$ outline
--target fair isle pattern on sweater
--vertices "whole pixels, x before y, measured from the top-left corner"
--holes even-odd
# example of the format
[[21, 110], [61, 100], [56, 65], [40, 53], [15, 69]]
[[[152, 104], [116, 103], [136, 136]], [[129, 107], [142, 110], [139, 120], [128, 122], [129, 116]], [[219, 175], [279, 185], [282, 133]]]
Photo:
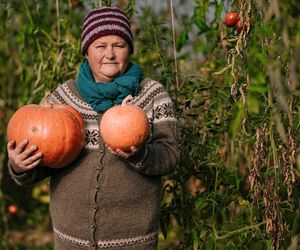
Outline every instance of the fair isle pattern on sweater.
[[69, 88], [69, 84], [74, 84], [74, 81], [71, 80], [59, 86], [52, 94], [49, 100], [50, 103], [57, 103], [66, 104], [78, 110], [83, 118], [85, 123], [86, 129], [86, 143], [85, 147], [89, 149], [99, 149], [98, 140], [99, 134], [98, 117], [98, 113], [93, 110], [91, 106], [75, 95]]
[[[176, 121], [175, 115], [174, 108], [172, 101], [165, 89], [163, 85], [153, 80], [147, 78], [142, 81], [142, 88], [139, 94], [131, 99], [127, 104], [132, 104], [138, 106], [144, 110], [147, 114], [150, 124], [150, 129], [153, 124], [168, 121]], [[97, 112], [94, 111], [91, 106], [75, 95], [71, 90], [69, 86], [71, 84], [75, 84], [74, 80], [71, 80], [59, 86], [52, 94], [49, 100], [50, 103], [56, 103], [67, 104], [78, 110], [83, 118], [85, 122], [86, 126], [86, 148], [91, 149], [96, 149], [99, 147], [98, 142], [99, 133], [98, 116]]]
[[139, 94], [139, 95], [133, 98], [129, 103], [136, 105], [145, 110], [150, 121], [151, 121], [155, 124], [169, 120], [170, 121], [176, 121], [175, 117], [174, 106], [171, 99], [165, 89], [163, 85], [155, 81], [151, 80], [146, 83], [146, 84]]

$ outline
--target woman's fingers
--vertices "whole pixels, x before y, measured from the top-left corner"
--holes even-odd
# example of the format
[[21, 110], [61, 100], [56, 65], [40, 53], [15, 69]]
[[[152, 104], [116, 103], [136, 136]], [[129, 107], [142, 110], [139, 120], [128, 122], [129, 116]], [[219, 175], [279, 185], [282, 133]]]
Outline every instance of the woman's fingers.
[[120, 149], [116, 149], [116, 151], [115, 151], [117, 155], [121, 157], [126, 159], [130, 156], [128, 152], [123, 151]]
[[42, 155], [43, 154], [40, 153], [36, 154], [28, 158], [24, 161], [22, 162], [26, 165], [23, 167], [27, 170], [29, 170], [37, 166], [41, 163], [42, 159]]
[[[20, 160], [23, 160], [21, 161], [25, 160], [31, 156], [38, 148], [36, 145], [33, 145], [29, 147], [30, 148], [24, 150], [20, 155]], [[40, 156], [41, 158], [41, 155]]]
[[15, 149], [16, 144], [15, 140], [12, 140], [8, 142], [7, 146], [7, 150], [10, 151]]
[[22, 173], [32, 169], [40, 164], [42, 160], [43, 154], [40, 152], [35, 153], [38, 149], [37, 145], [33, 145], [28, 148], [25, 147], [28, 145], [28, 140], [25, 140], [21, 141], [17, 146], [14, 140], [8, 142], [7, 147], [9, 159], [9, 161], [12, 167], [16, 173]]
[[124, 151], [120, 149], [118, 149], [114, 150], [110, 148], [110, 147], [106, 145], [109, 152], [113, 154], [123, 158], [126, 159], [134, 155], [138, 152], [138, 149], [136, 147], [132, 146], [130, 150], [131, 151]]
[[111, 154], [116, 155], [117, 153], [110, 147], [106, 144], [105, 145], [106, 147]]
[[134, 155], [138, 152], [138, 148], [137, 148], [133, 146], [130, 149], [130, 151], [124, 151], [120, 149], [113, 150], [112, 148], [107, 145], [106, 146], [107, 148], [110, 153], [112, 154], [123, 158], [126, 159]]
[[15, 149], [15, 153], [17, 154], [21, 154], [23, 152], [29, 141], [27, 140], [23, 140], [17, 145], [16, 145]]
[[138, 151], [138, 149], [134, 146], [132, 146], [131, 149], [131, 155], [133, 155], [137, 153]]

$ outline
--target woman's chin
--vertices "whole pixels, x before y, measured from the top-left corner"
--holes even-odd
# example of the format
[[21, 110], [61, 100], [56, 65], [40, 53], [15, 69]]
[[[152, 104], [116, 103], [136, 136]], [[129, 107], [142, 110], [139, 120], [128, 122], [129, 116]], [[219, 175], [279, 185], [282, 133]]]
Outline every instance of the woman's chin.
[[109, 82], [113, 80], [118, 76], [119, 76], [119, 72], [117, 73], [112, 73], [103, 75], [105, 74], [100, 75], [102, 76], [96, 77], [95, 78], [96, 82]]

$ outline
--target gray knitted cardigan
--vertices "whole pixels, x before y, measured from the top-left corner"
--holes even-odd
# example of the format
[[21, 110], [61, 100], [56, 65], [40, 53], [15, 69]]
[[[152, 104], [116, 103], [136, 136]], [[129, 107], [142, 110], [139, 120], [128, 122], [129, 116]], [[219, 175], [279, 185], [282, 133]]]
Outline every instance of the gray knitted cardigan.
[[51, 193], [50, 210], [54, 233], [56, 250], [94, 249], [134, 250], [141, 249], [145, 250], [152, 249], [157, 249], [160, 201], [161, 197], [161, 177], [174, 171], [179, 155], [177, 144], [176, 120], [172, 102], [164, 87], [159, 83], [146, 77], [141, 84], [142, 88], [139, 94], [129, 102], [146, 110], [150, 123], [150, 137], [145, 146], [134, 158], [125, 160], [111, 154], [106, 150], [99, 132], [99, 125], [102, 115], [95, 112], [79, 95], [75, 87], [75, 82], [71, 80], [61, 85], [51, 94], [49, 102], [67, 104], [77, 109], [85, 120], [87, 137], [86, 144], [80, 155], [71, 165], [61, 169], [52, 169], [45, 167], [38, 167], [31, 171], [20, 175], [15, 174], [9, 165], [10, 174], [18, 185], [31, 185], [51, 175], [50, 186]]

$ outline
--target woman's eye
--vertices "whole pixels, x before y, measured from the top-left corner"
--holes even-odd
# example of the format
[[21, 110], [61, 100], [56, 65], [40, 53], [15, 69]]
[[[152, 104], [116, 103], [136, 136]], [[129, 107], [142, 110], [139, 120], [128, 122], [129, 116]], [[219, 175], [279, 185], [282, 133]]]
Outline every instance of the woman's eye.
[[113, 47], [120, 48], [125, 48], [125, 45], [116, 45]]
[[105, 48], [105, 46], [103, 45], [97, 45], [96, 48]]

